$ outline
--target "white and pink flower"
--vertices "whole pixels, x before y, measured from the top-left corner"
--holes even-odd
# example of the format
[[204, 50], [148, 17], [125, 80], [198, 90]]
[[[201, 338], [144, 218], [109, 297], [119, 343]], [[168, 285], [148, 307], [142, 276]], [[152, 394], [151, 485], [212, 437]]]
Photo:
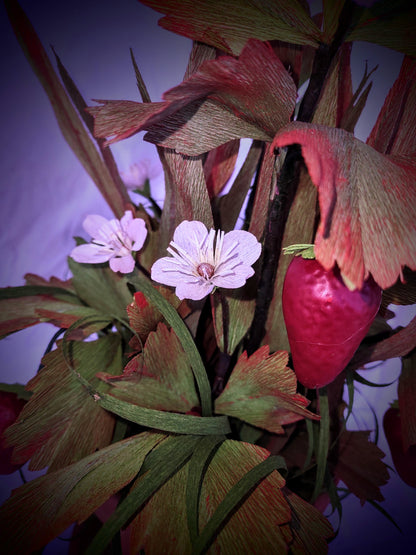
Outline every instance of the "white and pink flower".
[[161, 258], [154, 263], [151, 270], [151, 276], [154, 281], [166, 285], [175, 287], [178, 298], [183, 299], [200, 300], [213, 291], [215, 287], [230, 288], [238, 288], [244, 285], [247, 279], [255, 273], [251, 265], [259, 258], [261, 251], [261, 245], [253, 234], [240, 230], [234, 230], [227, 233], [223, 231], [208, 230], [202, 222], [185, 220], [176, 228], [173, 238], [167, 250], [172, 256]]
[[115, 272], [128, 273], [134, 270], [135, 260], [132, 253], [140, 250], [143, 246], [147, 235], [147, 231], [145, 221], [140, 218], [133, 218], [132, 211], [126, 211], [120, 220], [116, 219], [108, 220], [102, 216], [98, 215], [91, 215], [87, 216], [83, 223], [84, 230], [92, 237], [92, 242], [75, 247], [72, 251], [70, 255], [76, 262], [83, 263], [101, 263], [109, 261], [110, 268]]

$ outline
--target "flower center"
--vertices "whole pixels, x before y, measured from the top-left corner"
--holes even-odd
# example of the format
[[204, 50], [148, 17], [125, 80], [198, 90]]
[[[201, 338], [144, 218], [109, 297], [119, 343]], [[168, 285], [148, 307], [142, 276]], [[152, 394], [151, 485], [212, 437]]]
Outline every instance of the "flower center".
[[208, 263], [202, 263], [198, 265], [197, 270], [198, 274], [202, 277], [206, 279], [210, 279], [213, 276], [214, 272], [214, 266]]

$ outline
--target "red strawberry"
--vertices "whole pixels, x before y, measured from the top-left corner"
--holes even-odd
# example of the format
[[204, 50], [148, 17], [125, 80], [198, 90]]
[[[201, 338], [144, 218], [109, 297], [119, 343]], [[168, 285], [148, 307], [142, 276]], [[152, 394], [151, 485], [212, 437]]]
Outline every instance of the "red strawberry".
[[14, 423], [27, 401], [19, 398], [15, 393], [10, 392], [0, 391], [0, 474], [5, 475], [10, 474], [19, 469], [23, 465], [19, 464], [13, 464], [11, 461], [11, 457], [13, 448], [7, 446], [3, 433], [8, 427]]
[[285, 278], [282, 297], [283, 310], [296, 376], [303, 385], [309, 388], [318, 388], [329, 384], [345, 367], [352, 357], [368, 330], [379, 309], [381, 298], [381, 290], [371, 277], [364, 284], [362, 289], [352, 291], [345, 286], [337, 267], [327, 272], [316, 259], [305, 259], [297, 255], [289, 265]]
[[411, 487], [416, 488], [416, 445], [411, 445], [407, 451], [404, 449], [400, 414], [399, 409], [391, 407], [387, 410], [383, 419], [383, 426], [385, 434], [391, 453], [394, 465], [398, 474], [403, 481]]

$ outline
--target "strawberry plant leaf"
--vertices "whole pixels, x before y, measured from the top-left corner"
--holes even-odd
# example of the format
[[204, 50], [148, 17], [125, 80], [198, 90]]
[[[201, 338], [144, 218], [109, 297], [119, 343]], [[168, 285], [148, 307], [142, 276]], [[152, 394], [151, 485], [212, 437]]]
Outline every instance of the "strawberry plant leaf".
[[333, 470], [334, 478], [343, 481], [350, 491], [359, 498], [362, 506], [366, 500], [382, 501], [384, 499], [379, 488], [386, 484], [389, 478], [387, 467], [381, 459], [386, 455], [373, 443], [369, 439], [370, 432], [366, 431], [350, 431], [344, 430], [340, 436], [339, 441], [337, 458]]
[[125, 369], [125, 376], [116, 376], [100, 373], [99, 377], [112, 387], [111, 394], [120, 399], [144, 407], [160, 410], [185, 413], [199, 406], [199, 400], [195, 388], [193, 375], [187, 354], [183, 350], [180, 342], [173, 330], [169, 330], [163, 323], [159, 323], [155, 332], [150, 333], [144, 346], [142, 354], [136, 355], [127, 365]]
[[274, 2], [261, 0], [248, 3], [241, 0], [231, 0], [225, 4], [219, 0], [215, 0], [207, 3], [202, 0], [193, 1], [189, 0], [141, 0], [142, 3], [167, 15], [158, 22], [162, 27], [200, 42], [209, 44], [228, 53], [238, 55], [246, 43], [248, 39], [254, 37], [263, 41], [276, 39], [290, 43], [317, 46], [321, 33], [301, 3], [295, 0], [288, 4], [281, 0]]
[[238, 418], [253, 425], [275, 433], [284, 433], [283, 425], [289, 424], [305, 418], [319, 419], [320, 418], [306, 409], [309, 402], [306, 398], [296, 392], [297, 382], [294, 372], [286, 366], [288, 359], [288, 353], [284, 351], [276, 352], [269, 356], [269, 346], [263, 346], [248, 358], [245, 351], [239, 358], [224, 390], [215, 402], [215, 412]]
[[36, 33], [17, 0], [7, 0], [5, 4], [10, 21], [21, 46], [27, 58], [45, 91], [53, 107], [58, 124], [67, 142], [104, 197], [106, 201], [117, 217], [121, 216], [124, 212], [125, 204], [130, 202], [127, 191], [121, 181], [115, 182], [101, 156], [95, 144], [88, 133], [83, 122], [55, 72], [49, 59]]
[[318, 390], [319, 408], [320, 419], [319, 424], [319, 437], [315, 452], [317, 468], [314, 490], [312, 496], [312, 500], [315, 501], [321, 491], [324, 482], [327, 465], [327, 461], [329, 448], [330, 432], [330, 420], [328, 398], [326, 387], [323, 387]]
[[[35, 470], [48, 466], [50, 472], [79, 460], [90, 453], [109, 444], [112, 437], [114, 426], [114, 417], [99, 406], [87, 393], [67, 366], [60, 341], [57, 349], [47, 354], [42, 360], [44, 366], [36, 376], [29, 381], [27, 388], [34, 393], [15, 424], [8, 429], [7, 438], [14, 447], [14, 457], [17, 462], [24, 462], [31, 458], [29, 468]], [[112, 334], [95, 341], [85, 343], [72, 342], [72, 355], [77, 364], [77, 370], [88, 382], [94, 383], [96, 373], [104, 368], [113, 373], [119, 373], [122, 366], [119, 336]], [[96, 380], [98, 391], [109, 390], [107, 386]]]
[[[411, 161], [383, 155], [343, 130], [298, 122], [294, 122], [278, 133], [272, 145], [281, 147], [299, 142], [311, 178], [318, 190], [321, 219], [315, 239], [315, 255], [325, 269], [331, 269], [336, 262], [343, 274], [356, 288], [361, 288], [365, 279], [371, 274], [381, 288], [392, 286], [406, 265], [416, 270], [415, 244], [414, 239], [416, 232], [416, 192], [413, 183], [416, 178], [416, 164]], [[379, 226], [379, 222], [390, 222], [388, 226]], [[392, 182], [395, 188], [395, 195], [391, 193]]]
[[206, 182], [210, 199], [218, 196], [232, 175], [237, 159], [240, 142], [239, 140], [234, 140], [223, 144], [209, 152], [208, 153], [203, 166]]
[[164, 435], [145, 432], [99, 450], [77, 462], [58, 470], [51, 471], [47, 474], [29, 482], [19, 488], [4, 504], [0, 510], [0, 527], [3, 547], [7, 552], [30, 553], [41, 548], [61, 533], [75, 521], [82, 522], [108, 499], [134, 479], [141, 467], [146, 455], [163, 439]]

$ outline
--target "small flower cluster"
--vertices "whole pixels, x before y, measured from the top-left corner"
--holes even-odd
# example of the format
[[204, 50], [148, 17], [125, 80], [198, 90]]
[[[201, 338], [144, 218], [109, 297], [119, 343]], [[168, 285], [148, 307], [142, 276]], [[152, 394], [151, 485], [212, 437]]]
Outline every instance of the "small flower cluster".
[[[247, 231], [235, 230], [229, 232], [208, 230], [201, 221], [183, 221], [176, 229], [172, 240], [167, 250], [171, 256], [161, 258], [154, 263], [151, 270], [151, 277], [156, 282], [176, 288], [176, 295], [181, 299], [200, 300], [212, 292], [216, 287], [231, 288], [241, 288], [254, 273], [252, 265], [260, 257], [261, 245], [254, 235]], [[131, 211], [126, 211], [121, 220], [108, 220], [101, 216], [91, 215], [84, 220], [83, 227], [92, 238], [92, 242], [75, 247], [70, 256], [79, 263], [100, 263], [108, 261], [111, 269], [123, 273], [129, 273], [134, 270], [135, 262], [132, 252], [138, 251], [143, 247], [147, 234], [144, 219], [134, 218]]]

